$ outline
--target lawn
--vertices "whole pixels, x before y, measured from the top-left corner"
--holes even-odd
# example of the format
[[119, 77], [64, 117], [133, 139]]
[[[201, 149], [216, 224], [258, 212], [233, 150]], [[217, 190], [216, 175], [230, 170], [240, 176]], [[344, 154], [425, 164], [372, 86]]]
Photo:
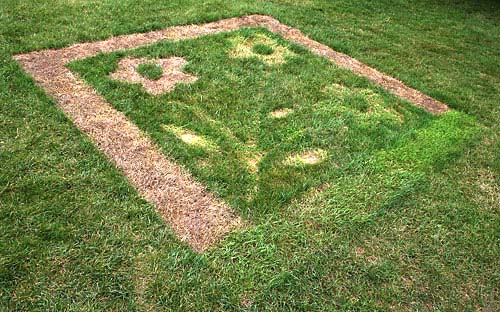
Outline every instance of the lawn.
[[[5, 0], [0, 8], [0, 292], [0, 310], [99, 310], [175, 311], [390, 310], [500, 310], [500, 5], [493, 1], [267, 1], [50, 1], [42, 2]], [[448, 105], [452, 110], [435, 116], [359, 76], [263, 28], [250, 28], [177, 41], [162, 41], [148, 46], [102, 54], [69, 63], [68, 68], [83, 79], [150, 138], [167, 158], [181, 166], [245, 220], [245, 225], [200, 254], [174, 234], [153, 204], [143, 199], [129, 181], [64, 114], [55, 103], [11, 57], [16, 54], [67, 46], [74, 43], [192, 23], [200, 23], [256, 13], [269, 15], [300, 30], [313, 39], [349, 55]], [[182, 57], [188, 62], [182, 71], [198, 79], [177, 85], [170, 93], [151, 95], [140, 86], [111, 78], [123, 58], [166, 58], [171, 56]], [[163, 74], [160, 67], [145, 62], [137, 71], [155, 81]]]

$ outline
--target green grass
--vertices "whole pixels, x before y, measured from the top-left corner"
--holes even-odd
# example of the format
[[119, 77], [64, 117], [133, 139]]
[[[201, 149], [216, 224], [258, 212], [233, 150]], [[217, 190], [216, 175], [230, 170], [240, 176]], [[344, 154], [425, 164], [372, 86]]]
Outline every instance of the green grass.
[[256, 44], [252, 47], [252, 51], [258, 54], [263, 55], [269, 55], [273, 54], [274, 50], [273, 48], [267, 45], [263, 44]]
[[[315, 56], [276, 37], [271, 39], [285, 48], [296, 52], [284, 63], [270, 66], [256, 58], [248, 57], [238, 58], [230, 57], [236, 38], [245, 38], [246, 42], [263, 35], [260, 31], [245, 30], [238, 32], [173, 43], [162, 43], [133, 51], [128, 54], [121, 52], [103, 55], [74, 63], [69, 66], [86, 79], [118, 109], [125, 113], [131, 120], [152, 137], [165, 153], [184, 165], [212, 191], [225, 199], [248, 218], [255, 219], [257, 215], [267, 219], [269, 213], [276, 213], [301, 193], [337, 177], [351, 173], [353, 163], [359, 163], [369, 158], [379, 150], [389, 148], [411, 132], [416, 132], [435, 118], [394, 97], [347, 70], [341, 70], [326, 60]], [[110, 73], [117, 69], [117, 60], [132, 53], [132, 57], [165, 58], [174, 55], [183, 56], [189, 63], [185, 70], [201, 78], [196, 84], [178, 86], [175, 91], [160, 97], [147, 95], [139, 85], [131, 85], [110, 80]], [[306, 151], [319, 150], [326, 151], [326, 159], [320, 164], [312, 166], [298, 166], [286, 163], [288, 158]], [[175, 131], [167, 131], [172, 126], [184, 129], [208, 139], [216, 146], [209, 148], [186, 144], [177, 138]], [[269, 113], [281, 108], [293, 109], [294, 113], [281, 120], [270, 119]], [[248, 165], [250, 159], [259, 159], [255, 173]], [[446, 157], [445, 151], [434, 158]], [[453, 142], [459, 147], [461, 142]]]
[[157, 80], [161, 78], [163, 74], [163, 70], [162, 69], [158, 64], [148, 63], [140, 63], [137, 68], [137, 72], [144, 77], [151, 80]]
[[[6, 0], [0, 8], [0, 310], [176, 310], [187, 311], [226, 310], [457, 310], [496, 309], [498, 302], [500, 243], [500, 123], [500, 71], [499, 4], [486, 1], [305, 1], [120, 1], [55, 1], [43, 2]], [[69, 120], [10, 57], [13, 53], [65, 46], [72, 43], [181, 24], [209, 21], [252, 13], [270, 14], [315, 39], [357, 58], [452, 106], [456, 110], [438, 117], [427, 114], [366, 81], [258, 28], [174, 43], [164, 42], [135, 50], [101, 55], [69, 65], [149, 135], [167, 155], [186, 167], [209, 188], [227, 200], [236, 211], [254, 224], [201, 256], [177, 240], [157, 213]], [[147, 57], [180, 55], [190, 61], [184, 70], [199, 77], [197, 83], [177, 86], [174, 92], [154, 98], [137, 86], [109, 80], [107, 75], [124, 55]], [[265, 33], [292, 52], [283, 63], [269, 64], [256, 57], [238, 59], [227, 56], [236, 38]], [[285, 166], [287, 156], [314, 149], [326, 150], [328, 157], [315, 166]], [[188, 146], [177, 138], [174, 129], [188, 130], [203, 136], [207, 144]], [[290, 107], [294, 111], [283, 119], [270, 119], [269, 111]], [[249, 157], [262, 156], [257, 172], [249, 169], [244, 160]]]

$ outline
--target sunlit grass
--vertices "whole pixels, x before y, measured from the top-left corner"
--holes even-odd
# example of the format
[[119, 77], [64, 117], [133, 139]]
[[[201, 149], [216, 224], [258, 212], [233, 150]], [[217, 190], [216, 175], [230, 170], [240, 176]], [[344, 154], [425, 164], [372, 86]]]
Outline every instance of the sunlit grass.
[[143, 63], [142, 63], [137, 66], [137, 72], [143, 76], [144, 77], [151, 80], [157, 80], [161, 78], [163, 74], [163, 70], [162, 70], [161, 66], [158, 65], [153, 63], [147, 62]]
[[[0, 300], [0, 311], [112, 310], [119, 311], [280, 311], [495, 310], [498, 305], [500, 152], [498, 91], [500, 87], [498, 3], [494, 1], [463, 1], [452, 4], [442, 1], [133, 1], [4, 1], [0, 7]], [[71, 66], [159, 145], [166, 156], [190, 170], [197, 178], [253, 224], [200, 256], [174, 236], [154, 208], [140, 197], [123, 176], [73, 124], [11, 58], [11, 54], [57, 47], [175, 25], [199, 23], [252, 13], [268, 14], [300, 30], [313, 39], [352, 56], [449, 105], [456, 110], [439, 117], [431, 116], [357, 77], [265, 31], [256, 29], [176, 43], [166, 42], [137, 50], [103, 55]], [[119, 58], [129, 54], [157, 58], [167, 55], [185, 56], [190, 62], [185, 70], [201, 77], [193, 85], [180, 85], [169, 95], [152, 97], [139, 86], [109, 81], [105, 74], [113, 71]], [[326, 151], [324, 161], [313, 165], [286, 165], [290, 156], [317, 150]], [[253, 51], [257, 43], [273, 48], [272, 54]], [[239, 44], [247, 54], [232, 58]], [[256, 33], [269, 41], [259, 43]], [[276, 119], [272, 112], [287, 112]], [[280, 62], [267, 61], [262, 57], [273, 57]]]

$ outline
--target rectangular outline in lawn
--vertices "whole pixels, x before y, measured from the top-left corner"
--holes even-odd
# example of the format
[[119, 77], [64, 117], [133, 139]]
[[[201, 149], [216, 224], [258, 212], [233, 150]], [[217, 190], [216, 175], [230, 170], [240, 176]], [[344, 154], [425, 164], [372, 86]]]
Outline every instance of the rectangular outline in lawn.
[[395, 94], [435, 114], [440, 114], [449, 109], [446, 105], [424, 94], [405, 85], [401, 82], [374, 69], [353, 58], [332, 49], [303, 35], [299, 30], [288, 26], [269, 16], [257, 15], [242, 16], [199, 25], [176, 26], [150, 32], [117, 36], [102, 41], [76, 44], [62, 49], [37, 51], [13, 56], [57, 102], [61, 108], [80, 130], [89, 135], [98, 148], [123, 172], [143, 197], [154, 204], [176, 234], [196, 251], [201, 252], [224, 237], [229, 232], [243, 226], [243, 222], [229, 206], [208, 191], [180, 166], [168, 160], [154, 143], [120, 112], [116, 110], [99, 94], [65, 66], [68, 62], [93, 56], [97, 54], [133, 48], [163, 40], [180, 40], [239, 29], [245, 27], [263, 27], [309, 49], [314, 53], [365, 77]]

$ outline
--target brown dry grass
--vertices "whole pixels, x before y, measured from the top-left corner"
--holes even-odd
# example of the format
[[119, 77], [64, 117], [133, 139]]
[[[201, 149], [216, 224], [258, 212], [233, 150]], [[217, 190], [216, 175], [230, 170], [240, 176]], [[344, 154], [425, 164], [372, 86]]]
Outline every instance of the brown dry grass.
[[[279, 45], [277, 41], [267, 36], [263, 35], [258, 35], [254, 38], [246, 38], [241, 36], [237, 36], [236, 38], [232, 39], [233, 49], [230, 51], [229, 56], [235, 58], [246, 58], [255, 57], [261, 60], [267, 64], [271, 65], [283, 63], [286, 61], [286, 57], [293, 55], [294, 53], [287, 48], [283, 46]], [[268, 46], [272, 48], [274, 52], [268, 55], [263, 55], [255, 53], [252, 49], [255, 44], [263, 44]]]
[[314, 165], [319, 163], [323, 161], [327, 156], [327, 155], [326, 151], [319, 149], [311, 151], [306, 151], [299, 154], [293, 155], [292, 155], [286, 159], [285, 164], [290, 165]]
[[[185, 73], [181, 70], [187, 62], [184, 58], [178, 57], [172, 57], [161, 59], [150, 60], [145, 58], [127, 58], [120, 59], [117, 70], [110, 75], [114, 79], [132, 83], [140, 83], [149, 94], [157, 95], [171, 91], [178, 83], [194, 83], [199, 78]], [[160, 79], [156, 80], [147, 79], [137, 72], [137, 68], [140, 64], [150, 62], [158, 65], [163, 69], [163, 74]]]
[[180, 140], [189, 145], [197, 147], [202, 148], [208, 151], [213, 151], [217, 150], [217, 144], [208, 138], [201, 136], [197, 134], [192, 131], [179, 127], [172, 125], [163, 125], [163, 129], [173, 134]]
[[278, 119], [283, 118], [290, 114], [291, 113], [293, 113], [293, 110], [291, 109], [279, 109], [269, 113], [270, 117]]

